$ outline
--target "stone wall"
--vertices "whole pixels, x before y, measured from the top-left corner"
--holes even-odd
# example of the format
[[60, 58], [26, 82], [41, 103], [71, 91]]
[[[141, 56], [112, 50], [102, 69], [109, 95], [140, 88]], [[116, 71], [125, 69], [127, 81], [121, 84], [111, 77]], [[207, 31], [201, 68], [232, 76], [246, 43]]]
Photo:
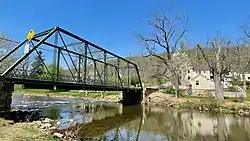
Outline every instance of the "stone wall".
[[12, 93], [14, 90], [14, 85], [12, 83], [8, 82], [0, 81], [0, 108], [1, 112], [3, 110], [7, 111], [5, 110], [10, 110], [12, 98], [10, 97], [12, 97]]

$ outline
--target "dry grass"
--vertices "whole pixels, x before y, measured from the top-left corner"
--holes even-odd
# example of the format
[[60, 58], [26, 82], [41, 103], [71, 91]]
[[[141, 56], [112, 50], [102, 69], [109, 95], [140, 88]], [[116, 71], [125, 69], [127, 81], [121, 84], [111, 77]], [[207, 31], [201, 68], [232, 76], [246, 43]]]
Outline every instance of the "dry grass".
[[53, 136], [49, 134], [48, 134], [44, 131], [38, 129], [29, 124], [25, 123], [19, 124], [12, 124], [14, 125], [8, 124], [12, 122], [0, 118], [0, 141], [56, 141], [60, 139], [53, 138]]
[[170, 106], [175, 105], [172, 107], [179, 107], [194, 108], [196, 109], [200, 107], [206, 107], [211, 109], [216, 108], [221, 108], [238, 111], [239, 110], [250, 111], [250, 101], [245, 100], [244, 102], [238, 102], [235, 100], [229, 99], [222, 101], [224, 102], [215, 101], [214, 99], [207, 97], [208, 98], [200, 97], [187, 97], [175, 98], [174, 96], [165, 94], [160, 92], [155, 92], [148, 96], [147, 100], [150, 105], [165, 106]]

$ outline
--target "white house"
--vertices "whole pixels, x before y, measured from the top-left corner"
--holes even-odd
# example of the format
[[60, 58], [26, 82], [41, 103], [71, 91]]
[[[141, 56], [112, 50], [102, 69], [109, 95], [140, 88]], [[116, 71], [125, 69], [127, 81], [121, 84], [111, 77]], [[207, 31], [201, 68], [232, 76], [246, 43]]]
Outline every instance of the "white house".
[[[186, 77], [188, 83], [186, 85], [185, 83], [186, 87], [187, 88], [191, 89], [193, 94], [198, 94], [210, 93], [214, 91], [215, 87], [214, 80], [213, 80], [214, 78], [211, 72], [206, 68], [199, 69], [192, 67], [191, 66], [189, 70], [188, 68], [186, 75], [183, 77]], [[233, 85], [230, 83], [231, 79], [231, 75], [227, 75], [227, 77], [226, 75], [223, 82], [222, 80], [222, 84], [223, 88], [227, 88]]]

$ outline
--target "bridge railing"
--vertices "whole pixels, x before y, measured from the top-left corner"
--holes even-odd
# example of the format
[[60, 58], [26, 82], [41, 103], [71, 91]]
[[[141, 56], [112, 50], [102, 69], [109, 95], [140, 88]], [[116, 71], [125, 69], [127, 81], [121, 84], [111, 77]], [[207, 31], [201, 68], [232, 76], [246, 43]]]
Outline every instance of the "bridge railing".
[[133, 63], [96, 45], [73, 34], [65, 30], [58, 27], [56, 27], [37, 34], [30, 41], [26, 40], [21, 43], [0, 59], [0, 74], [5, 77], [15, 79], [22, 79], [26, 81], [31, 80], [35, 80], [57, 82], [67, 83], [86, 84], [94, 85], [111, 86], [119, 88], [137, 86], [141, 87], [141, 82], [137, 66]]

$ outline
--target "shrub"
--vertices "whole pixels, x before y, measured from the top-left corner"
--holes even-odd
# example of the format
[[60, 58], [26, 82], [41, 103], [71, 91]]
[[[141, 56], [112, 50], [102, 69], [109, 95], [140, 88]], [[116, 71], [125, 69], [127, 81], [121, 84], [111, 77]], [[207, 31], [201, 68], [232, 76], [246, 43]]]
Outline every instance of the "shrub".
[[[166, 94], [175, 95], [175, 89], [172, 88], [172, 87], [168, 87], [164, 89], [163, 90], [162, 92]], [[185, 90], [181, 89], [180, 90], [180, 96], [184, 96], [185, 94]]]
[[229, 87], [223, 91], [228, 92], [237, 92], [239, 90], [235, 89], [235, 87]]
[[139, 84], [140, 82], [138, 77], [136, 76], [132, 76], [131, 79], [131, 85], [136, 86], [136, 84]]

